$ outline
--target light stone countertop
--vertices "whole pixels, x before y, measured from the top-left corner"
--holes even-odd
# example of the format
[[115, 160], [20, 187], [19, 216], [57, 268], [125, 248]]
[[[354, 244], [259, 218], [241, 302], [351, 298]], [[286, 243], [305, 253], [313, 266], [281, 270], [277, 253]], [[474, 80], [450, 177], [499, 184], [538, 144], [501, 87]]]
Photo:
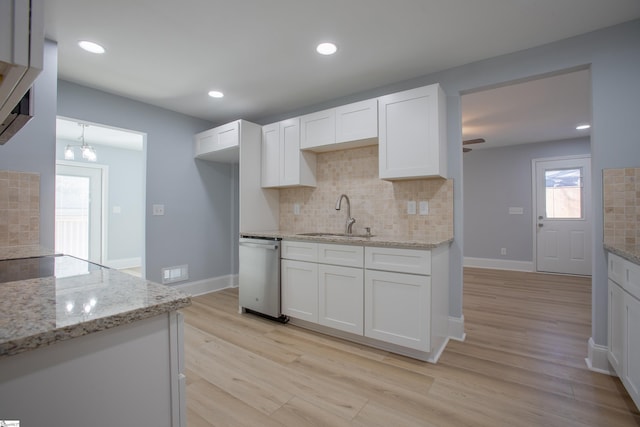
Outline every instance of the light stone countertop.
[[608, 244], [604, 243], [604, 249], [621, 257], [627, 260], [636, 264], [640, 265], [640, 245], [628, 245], [620, 246]]
[[183, 308], [191, 304], [191, 298], [172, 288], [144, 280], [113, 269], [103, 268], [72, 257], [60, 256], [54, 258], [56, 277], [46, 277], [0, 283], [0, 359], [62, 341], [126, 324]]
[[286, 240], [309, 241], [309, 242], [342, 244], [366, 246], [414, 249], [432, 249], [441, 245], [449, 244], [453, 241], [453, 237], [446, 239], [441, 239], [426, 237], [404, 236], [395, 235], [391, 236], [383, 235], [378, 235], [374, 233], [372, 237], [362, 237], [356, 236], [352, 237], [342, 236], [314, 236], [302, 235], [294, 232], [272, 231], [259, 231], [254, 232], [240, 232], [241, 237], [255, 237], [278, 238]]

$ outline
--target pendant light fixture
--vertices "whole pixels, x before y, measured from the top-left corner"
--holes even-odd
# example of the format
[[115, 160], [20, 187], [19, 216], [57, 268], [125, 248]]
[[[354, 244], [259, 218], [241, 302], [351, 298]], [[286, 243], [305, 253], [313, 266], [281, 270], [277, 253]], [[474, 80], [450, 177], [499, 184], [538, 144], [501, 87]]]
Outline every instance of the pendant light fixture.
[[85, 141], [85, 129], [88, 125], [82, 123], [78, 123], [82, 128], [82, 133], [80, 138], [81, 142], [81, 145], [74, 145], [70, 144], [66, 145], [64, 153], [65, 160], [74, 160], [75, 156], [74, 147], [79, 147], [81, 152], [82, 158], [87, 161], [94, 162], [97, 160], [97, 155], [95, 150], [92, 146], [88, 145]]

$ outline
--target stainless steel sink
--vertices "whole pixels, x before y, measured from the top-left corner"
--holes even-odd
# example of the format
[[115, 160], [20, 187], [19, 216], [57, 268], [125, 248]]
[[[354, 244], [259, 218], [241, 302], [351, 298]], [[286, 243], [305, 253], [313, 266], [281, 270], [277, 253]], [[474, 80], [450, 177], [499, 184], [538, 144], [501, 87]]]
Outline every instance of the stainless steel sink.
[[361, 238], [374, 237], [374, 235], [369, 234], [356, 234], [358, 233], [351, 234], [339, 233], [317, 232], [309, 232], [307, 233], [296, 233], [301, 236], [324, 237], [343, 237], [347, 238], [352, 237]]

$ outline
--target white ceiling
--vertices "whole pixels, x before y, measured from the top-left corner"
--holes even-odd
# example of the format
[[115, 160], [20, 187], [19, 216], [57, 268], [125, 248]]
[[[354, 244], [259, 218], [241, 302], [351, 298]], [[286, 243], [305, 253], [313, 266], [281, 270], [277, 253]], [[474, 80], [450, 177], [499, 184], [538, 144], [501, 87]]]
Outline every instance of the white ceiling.
[[[640, 17], [640, 0], [398, 0], [232, 0], [46, 0], [46, 37], [58, 42], [58, 62], [60, 78], [221, 124], [239, 118], [256, 121], [349, 95], [483, 59], [533, 47]], [[492, 139], [490, 117], [504, 117], [493, 100], [487, 101], [480, 93], [464, 96], [465, 126], [483, 126], [476, 131], [488, 140]], [[103, 43], [107, 51], [101, 57], [86, 53], [76, 46], [81, 38]], [[327, 40], [335, 42], [339, 49], [336, 55], [324, 58], [315, 52], [316, 43]], [[524, 118], [533, 118], [526, 108], [534, 96], [518, 96], [518, 109]], [[207, 92], [213, 89], [222, 90], [226, 96], [221, 99], [209, 98]], [[582, 109], [585, 94], [576, 97]], [[471, 107], [474, 103], [481, 106], [482, 113]], [[536, 94], [549, 93], [533, 87]], [[494, 95], [509, 100], [515, 97]], [[517, 136], [525, 133], [515, 130]], [[568, 102], [566, 110], [573, 108]]]

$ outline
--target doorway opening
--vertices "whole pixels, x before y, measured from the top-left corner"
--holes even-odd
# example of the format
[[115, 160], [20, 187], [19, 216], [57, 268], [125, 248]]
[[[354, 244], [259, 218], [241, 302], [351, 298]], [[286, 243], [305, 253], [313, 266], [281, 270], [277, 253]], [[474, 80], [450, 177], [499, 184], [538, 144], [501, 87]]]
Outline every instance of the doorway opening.
[[[501, 86], [479, 90], [461, 95], [462, 117], [462, 139], [467, 142], [463, 156], [464, 217], [464, 266], [524, 271], [552, 271], [547, 268], [538, 268], [537, 246], [538, 228], [531, 227], [540, 215], [536, 209], [532, 183], [532, 160], [537, 159], [573, 156], [590, 156], [590, 129], [576, 129], [579, 124], [589, 123], [591, 119], [590, 69], [570, 70]], [[583, 235], [585, 245], [591, 248], [590, 233]], [[572, 245], [562, 245], [558, 250], [572, 250]], [[564, 273], [576, 274], [571, 268]]]
[[[146, 134], [68, 118], [58, 117], [56, 132], [56, 250], [140, 276], [145, 277], [145, 243], [146, 155]], [[83, 148], [86, 144], [92, 148], [92, 156], [85, 156]], [[76, 154], [71, 161], [68, 152], [75, 150]]]

